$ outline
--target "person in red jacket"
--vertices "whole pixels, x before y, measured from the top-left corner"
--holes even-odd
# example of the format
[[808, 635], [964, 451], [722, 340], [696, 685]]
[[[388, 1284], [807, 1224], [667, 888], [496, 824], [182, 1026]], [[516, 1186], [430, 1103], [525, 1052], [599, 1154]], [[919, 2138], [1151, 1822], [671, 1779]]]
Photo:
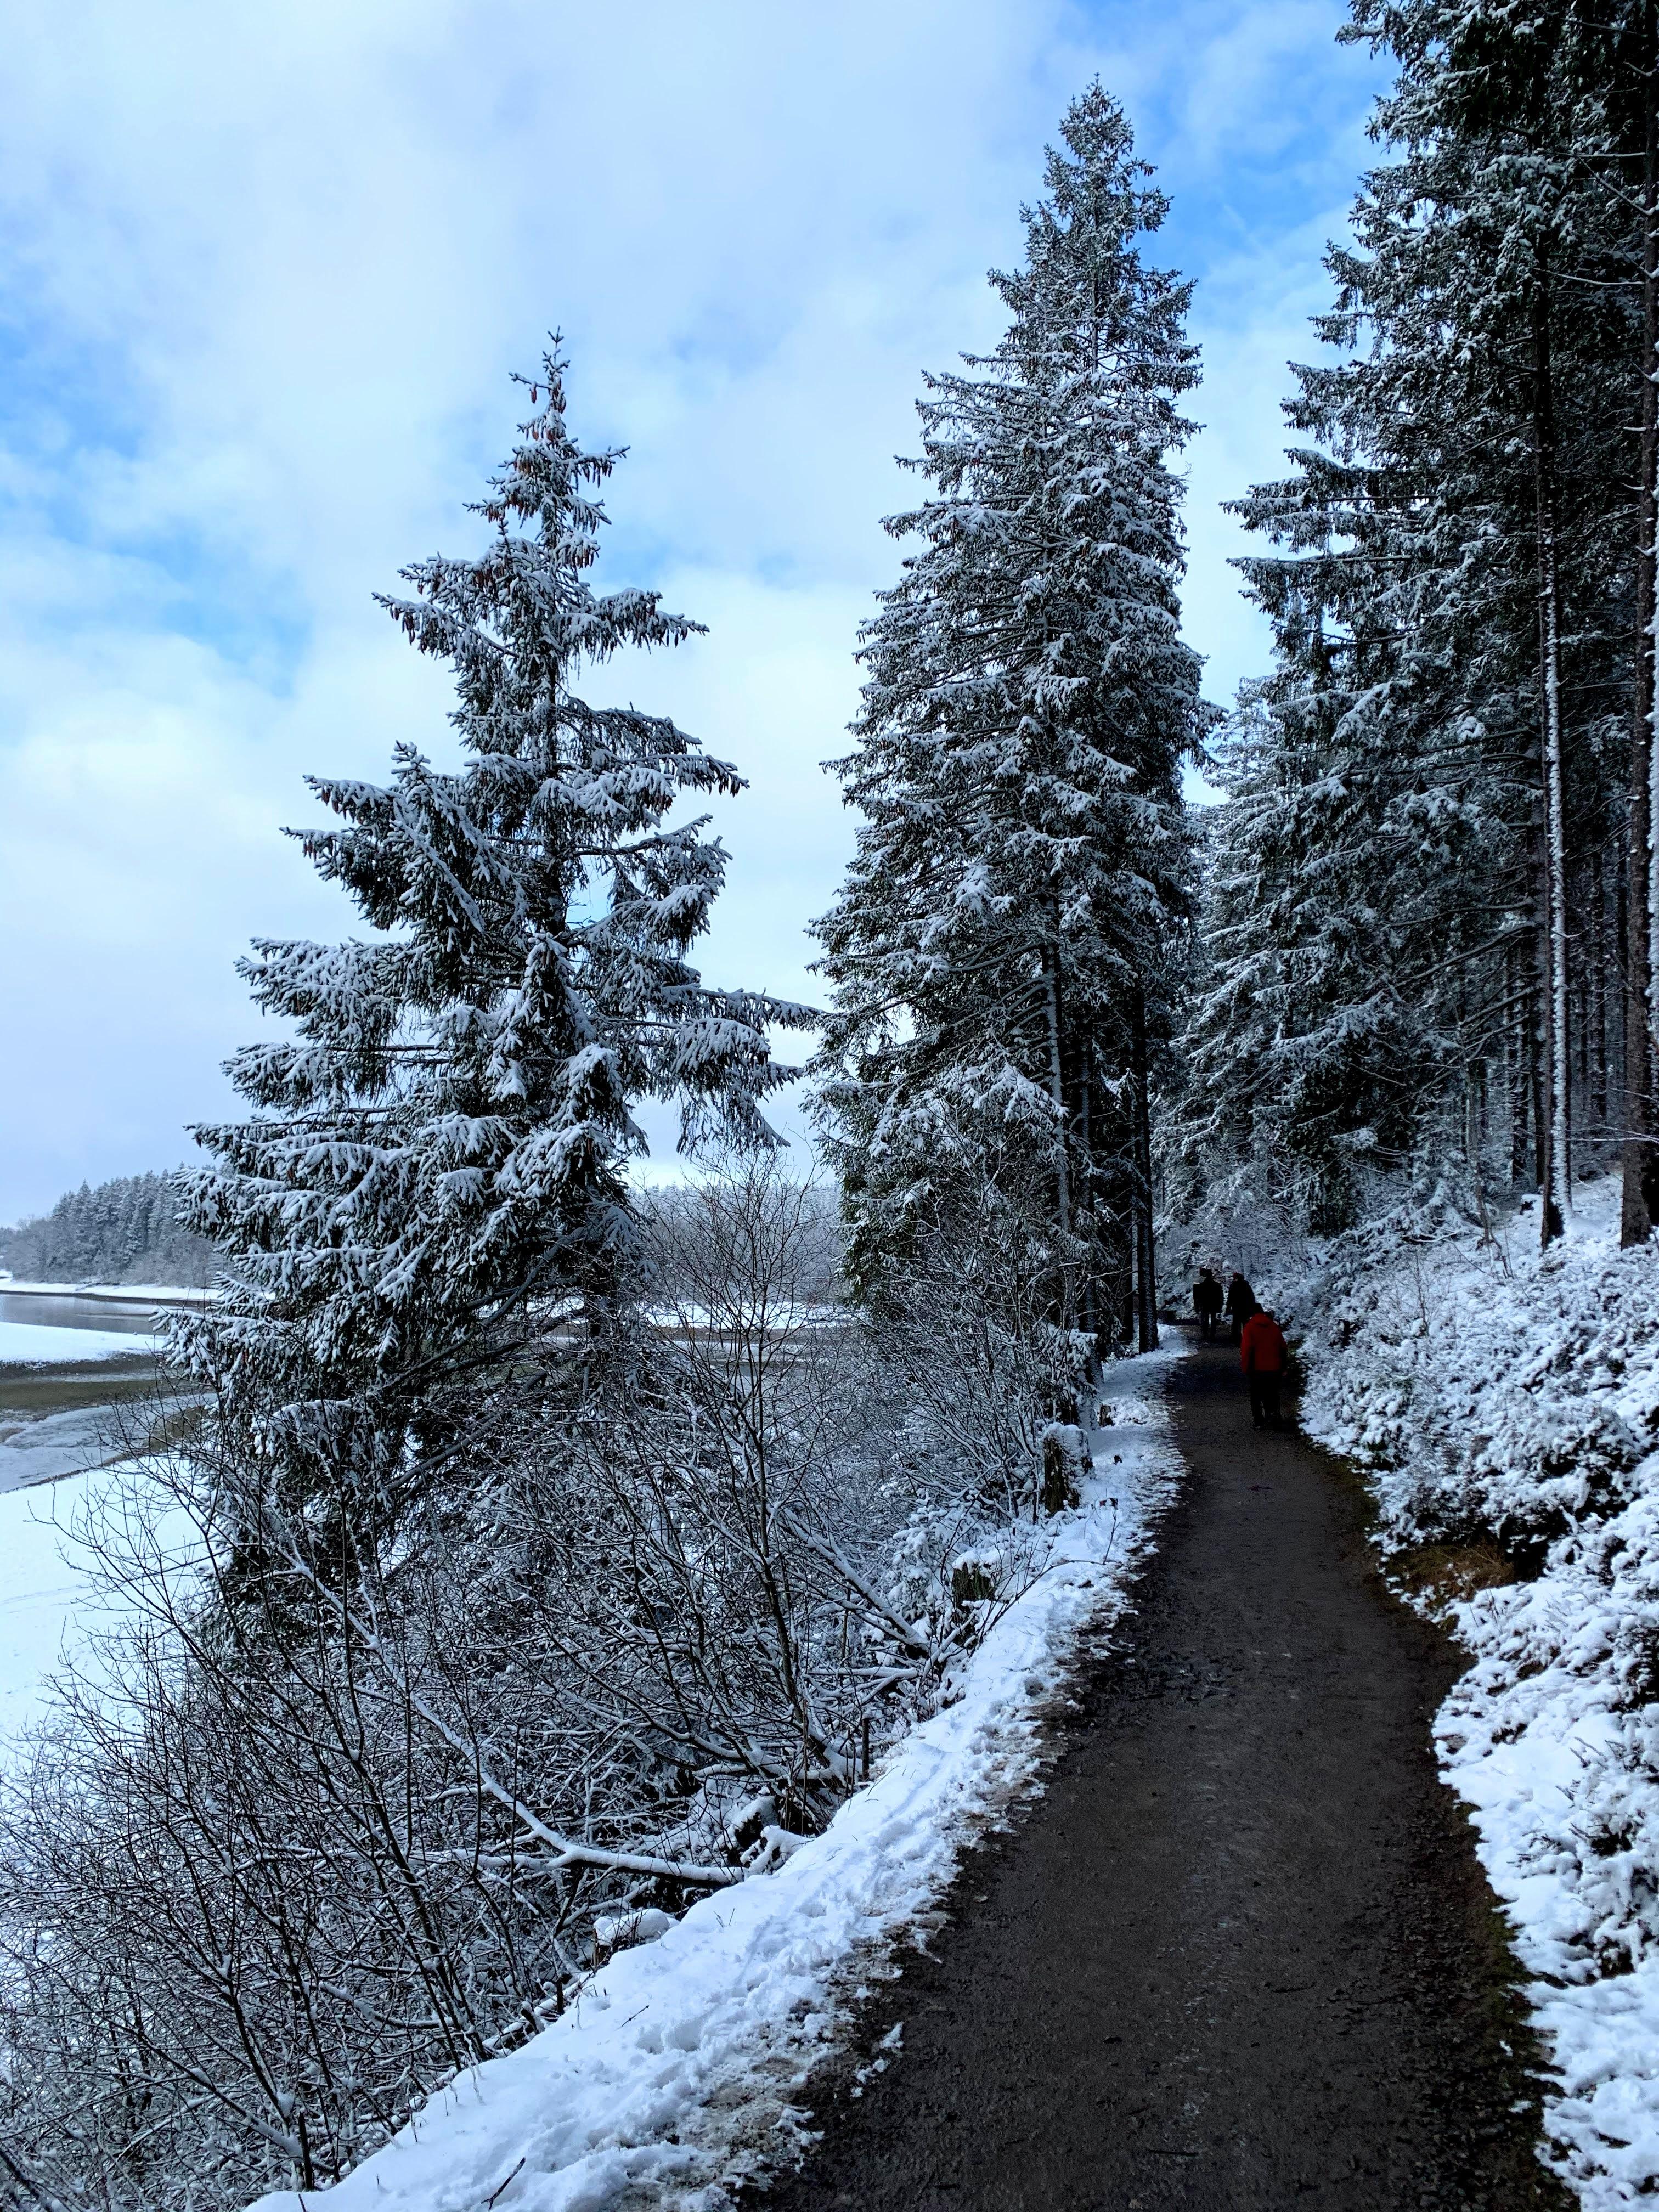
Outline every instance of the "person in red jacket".
[[1286, 1359], [1286, 1341], [1271, 1308], [1260, 1308], [1243, 1322], [1241, 1338], [1241, 1364], [1249, 1384], [1254, 1426], [1281, 1426], [1280, 1390]]

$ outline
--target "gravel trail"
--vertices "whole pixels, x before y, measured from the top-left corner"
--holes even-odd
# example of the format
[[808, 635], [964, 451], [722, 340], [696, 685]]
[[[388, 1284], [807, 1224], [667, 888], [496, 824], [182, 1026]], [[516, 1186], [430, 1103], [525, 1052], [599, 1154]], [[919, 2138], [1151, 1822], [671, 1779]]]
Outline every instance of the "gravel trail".
[[[1465, 2208], [1468, 2212], [1564, 2212], [1572, 2203], [1539, 2164], [1538, 2052], [1524, 2026], [1503, 1932], [1456, 1802], [1435, 1774], [1428, 1723], [1460, 1666], [1449, 1643], [1389, 1596], [1367, 1553], [1359, 1489], [1299, 1436], [1253, 1433], [1233, 1352], [1203, 1349], [1170, 1370], [1176, 1437], [1193, 1470], [1115, 1650], [1092, 1663], [1058, 1733], [1059, 1756], [1044, 1794], [1006, 1835], [971, 1854], [948, 1903], [951, 1921], [866, 2007], [857, 2051], [819, 2086], [820, 2147], [763, 2200], [773, 2212], [1121, 2212]], [[896, 2026], [902, 2040], [890, 2062], [854, 2080]]]

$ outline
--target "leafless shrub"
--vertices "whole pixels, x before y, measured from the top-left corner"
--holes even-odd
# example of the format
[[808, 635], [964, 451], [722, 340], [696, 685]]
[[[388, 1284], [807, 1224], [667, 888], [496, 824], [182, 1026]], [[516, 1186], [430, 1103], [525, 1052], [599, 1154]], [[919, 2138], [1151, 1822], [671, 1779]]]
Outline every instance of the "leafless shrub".
[[1004, 1205], [988, 1180], [975, 1199], [918, 1238], [909, 1265], [885, 1283], [874, 1320], [883, 1353], [909, 1403], [911, 1431], [926, 1437], [932, 1457], [957, 1470], [989, 1514], [1006, 1522], [1037, 1518], [1042, 1508], [1044, 1438], [1054, 1425], [1091, 1420], [1098, 1357], [1093, 1339], [1055, 1324], [1052, 1255], [1031, 1249], [1018, 1211]]
[[144, 1485], [115, 1488], [82, 1533], [110, 1624], [61, 1688], [57, 1718], [0, 1808], [0, 2145], [14, 2191], [54, 2205], [98, 2198], [112, 2212], [239, 2204], [264, 2185], [320, 2186], [350, 2166], [455, 2070], [511, 2044], [560, 2008], [595, 1956], [593, 1925], [763, 1871], [830, 1817], [878, 1747], [948, 1692], [954, 1668], [1042, 1562], [1031, 1487], [1066, 1351], [1031, 1326], [974, 1330], [986, 1288], [921, 1271], [913, 1305], [873, 1326], [835, 1302], [834, 1223], [816, 1192], [750, 1161], [651, 1211], [655, 1306], [629, 1322], [573, 1407], [567, 1328], [522, 1350], [399, 1520], [354, 1513], [349, 1495], [294, 1502], [262, 1459], [228, 1449], [204, 1407], [184, 1446], [152, 1457]]

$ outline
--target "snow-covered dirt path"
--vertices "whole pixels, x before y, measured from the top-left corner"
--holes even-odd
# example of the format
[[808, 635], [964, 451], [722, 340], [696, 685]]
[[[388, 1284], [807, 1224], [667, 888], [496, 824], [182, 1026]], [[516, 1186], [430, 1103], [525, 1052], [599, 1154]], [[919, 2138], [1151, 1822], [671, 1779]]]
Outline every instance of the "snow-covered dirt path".
[[[1436, 1774], [1431, 1723], [1462, 1662], [1446, 1639], [1388, 1595], [1367, 1549], [1359, 1490], [1299, 1437], [1251, 1432], [1233, 1352], [1218, 1349], [1169, 1370], [1176, 1432], [1192, 1475], [1164, 1528], [1120, 1648], [1095, 1668], [1043, 1800], [1012, 1834], [975, 1852], [946, 1902], [953, 1923], [870, 2005], [861, 2051], [819, 2094], [820, 2147], [768, 2203], [777, 2212], [854, 2205], [861, 2212], [1070, 2212], [1070, 2208], [1184, 2208], [1184, 2212], [1372, 2212], [1394, 2205], [1533, 2212], [1571, 2203], [1540, 2161], [1537, 2061], [1497, 1914], [1456, 1800]], [[878, 2072], [868, 2063], [884, 2045], [897, 2055]]]

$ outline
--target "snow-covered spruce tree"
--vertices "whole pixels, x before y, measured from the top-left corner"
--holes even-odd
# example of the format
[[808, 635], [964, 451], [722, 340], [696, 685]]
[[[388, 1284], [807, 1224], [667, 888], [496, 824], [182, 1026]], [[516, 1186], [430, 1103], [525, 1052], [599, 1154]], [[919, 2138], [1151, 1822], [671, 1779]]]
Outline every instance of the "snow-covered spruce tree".
[[855, 751], [839, 765], [848, 799], [865, 817], [846, 887], [817, 931], [836, 994], [824, 1095], [830, 1146], [847, 1187], [856, 1277], [866, 1294], [892, 1286], [922, 1241], [952, 1235], [955, 1212], [981, 1207], [987, 1179], [1006, 1208], [1006, 1231], [1049, 1280], [1053, 1318], [1109, 1342], [1125, 1329], [1152, 1341], [1155, 1323], [1150, 1221], [1149, 1062], [1164, 1031], [1188, 932], [1189, 842], [1178, 775], [1204, 730], [1197, 659], [1177, 635], [1183, 546], [1173, 457], [1190, 431], [1176, 404], [1198, 373], [1182, 325], [1190, 287], [1144, 264], [1138, 242], [1165, 214], [1121, 111], [1097, 83], [1071, 106], [1047, 161], [1045, 197], [1026, 213], [1024, 264], [991, 279], [1013, 318], [996, 350], [927, 382], [920, 469], [935, 495], [886, 526], [917, 544], [864, 635], [865, 690]]
[[721, 883], [726, 857], [701, 820], [672, 818], [684, 796], [738, 790], [741, 779], [668, 720], [626, 707], [590, 706], [574, 688], [580, 673], [625, 648], [676, 645], [697, 629], [640, 588], [597, 594], [589, 580], [606, 516], [597, 495], [618, 456], [582, 450], [566, 427], [562, 359], [553, 352], [529, 391], [533, 414], [481, 503], [489, 543], [476, 558], [431, 557], [404, 572], [413, 594], [382, 602], [417, 647], [453, 667], [462, 763], [449, 771], [401, 743], [389, 786], [319, 778], [311, 787], [343, 826], [298, 833], [320, 875], [347, 888], [375, 933], [341, 945], [262, 941], [243, 969], [257, 1001], [295, 1033], [244, 1048], [228, 1066], [253, 1115], [196, 1132], [217, 1164], [185, 1179], [185, 1217], [227, 1255], [218, 1310], [175, 1325], [174, 1353], [217, 1394], [219, 1443], [276, 1475], [286, 1494], [374, 1515], [415, 1485], [450, 1426], [447, 1393], [522, 1335], [526, 1315], [568, 1314], [590, 1350], [626, 1277], [632, 1230], [623, 1170], [644, 1145], [632, 1109], [644, 1095], [681, 1099], [685, 1140], [767, 1141], [758, 1100], [782, 1075], [769, 1057], [765, 1026], [801, 1015], [747, 992], [709, 989], [686, 959]]
[[1599, 166], [1613, 139], [1564, 10], [1522, 26], [1489, 8], [1423, 3], [1356, 10], [1356, 31], [1391, 46], [1403, 65], [1373, 127], [1393, 156], [1369, 176], [1354, 213], [1358, 249], [1332, 252], [1338, 302], [1317, 328], [1347, 358], [1300, 371], [1290, 420], [1313, 441], [1286, 481], [1256, 488], [1240, 510], [1279, 549], [1243, 563], [1250, 589], [1273, 621], [1278, 665], [1224, 757], [1233, 798], [1215, 828], [1206, 990], [1191, 1026], [1187, 1163], [1203, 1179], [1275, 1158], [1327, 1228], [1350, 1216], [1361, 1190], [1355, 1162], [1456, 1170], [1460, 1181], [1542, 1188], [1547, 1233], [1567, 1200], [1570, 1159], [1605, 1158], [1616, 1138], [1622, 716], [1630, 675], [1631, 536], [1620, 441], [1632, 411], [1629, 223]]

